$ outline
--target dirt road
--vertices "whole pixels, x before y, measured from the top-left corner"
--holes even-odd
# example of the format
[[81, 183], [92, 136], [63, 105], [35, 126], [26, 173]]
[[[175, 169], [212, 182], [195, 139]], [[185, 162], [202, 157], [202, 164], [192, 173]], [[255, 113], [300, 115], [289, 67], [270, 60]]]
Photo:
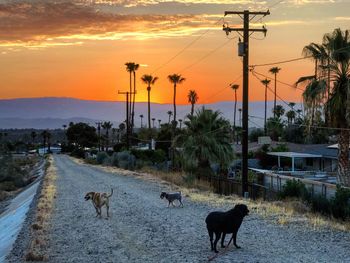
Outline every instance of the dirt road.
[[[206, 262], [208, 257], [213, 254], [208, 250], [210, 246], [204, 220], [208, 212], [216, 210], [225, 210], [229, 207], [214, 208], [209, 204], [193, 202], [188, 198], [184, 200], [185, 208], [166, 208], [167, 204], [159, 198], [160, 191], [164, 189], [164, 185], [150, 182], [135, 177], [112, 174], [90, 166], [77, 164], [68, 157], [63, 155], [55, 155], [58, 176], [57, 181], [57, 195], [55, 207], [52, 218], [52, 227], [50, 235], [50, 245], [49, 262]], [[238, 250], [232, 247], [228, 253], [217, 258], [214, 262], [344, 262], [350, 260], [350, 234], [327, 229], [315, 231], [308, 227], [297, 223], [283, 226], [267, 221], [252, 213], [243, 223], [238, 235], [238, 243], [243, 248]], [[84, 193], [91, 191], [98, 191], [109, 192], [112, 186], [115, 194], [111, 197], [110, 220], [95, 218], [95, 211], [91, 203], [84, 200]]]

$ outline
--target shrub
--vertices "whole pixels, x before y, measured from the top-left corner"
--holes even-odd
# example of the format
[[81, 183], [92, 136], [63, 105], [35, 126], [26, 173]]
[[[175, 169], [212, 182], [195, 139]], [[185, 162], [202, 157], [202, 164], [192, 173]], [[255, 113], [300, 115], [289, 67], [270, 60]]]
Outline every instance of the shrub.
[[105, 152], [98, 152], [96, 158], [96, 160], [98, 164], [102, 164], [105, 163], [105, 162], [109, 157], [107, 153]]
[[315, 196], [311, 198], [309, 202], [311, 206], [312, 211], [320, 213], [324, 215], [331, 215], [331, 203], [325, 196], [321, 195], [315, 195]]
[[71, 152], [71, 156], [72, 156], [79, 158], [83, 158], [81, 159], [85, 158], [85, 152], [83, 148], [76, 148]]
[[338, 186], [337, 187], [336, 193], [334, 197], [334, 198], [331, 199], [332, 215], [336, 218], [340, 218], [344, 220], [350, 217], [350, 206], [349, 202], [350, 198], [350, 189], [345, 188]]
[[118, 167], [125, 169], [133, 170], [135, 167], [136, 160], [135, 156], [131, 154], [131, 153], [127, 151], [125, 151], [117, 153], [117, 159]]
[[294, 179], [292, 180], [287, 180], [286, 184], [284, 186], [283, 184], [282, 191], [279, 193], [279, 197], [283, 199], [283, 198], [290, 197], [302, 198], [303, 199], [305, 198], [307, 194], [307, 190], [305, 186], [305, 184], [300, 181]]
[[164, 151], [160, 149], [154, 150], [138, 150], [134, 149], [130, 152], [138, 159], [148, 162], [146, 161], [154, 163], [152, 164], [164, 162], [166, 159], [166, 155]]

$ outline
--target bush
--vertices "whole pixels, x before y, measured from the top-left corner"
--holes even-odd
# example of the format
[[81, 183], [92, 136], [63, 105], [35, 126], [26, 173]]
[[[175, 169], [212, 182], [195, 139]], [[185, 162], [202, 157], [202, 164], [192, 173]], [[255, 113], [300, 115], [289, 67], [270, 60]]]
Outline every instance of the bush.
[[337, 187], [335, 197], [331, 199], [332, 215], [336, 218], [340, 218], [344, 220], [348, 218], [350, 218], [350, 206], [349, 202], [350, 198], [350, 189], [345, 188], [338, 186]]
[[85, 158], [85, 152], [83, 148], [76, 148], [71, 152], [71, 156], [72, 156], [83, 159]]
[[116, 153], [116, 157], [114, 153], [114, 158], [112, 155], [112, 161], [113, 163], [117, 163], [117, 166], [121, 168], [126, 169], [132, 170], [135, 169], [136, 159], [134, 155], [127, 151], [123, 151], [123, 152]]
[[147, 162], [152, 162], [153, 164], [158, 163], [164, 162], [166, 159], [166, 155], [164, 151], [160, 149], [154, 150], [138, 150], [134, 149], [130, 151], [136, 158]]
[[324, 215], [331, 215], [331, 203], [325, 196], [319, 195], [315, 195], [317, 196], [312, 197], [309, 202], [311, 206], [312, 211], [320, 213]]
[[96, 158], [97, 163], [100, 164], [104, 164], [106, 160], [108, 160], [109, 157], [107, 153], [105, 152], [98, 152]]
[[292, 180], [287, 180], [286, 184], [284, 186], [283, 184], [282, 190], [279, 194], [279, 197], [283, 199], [287, 197], [293, 197], [305, 199], [308, 193], [304, 183], [303, 183], [300, 181], [294, 179]]

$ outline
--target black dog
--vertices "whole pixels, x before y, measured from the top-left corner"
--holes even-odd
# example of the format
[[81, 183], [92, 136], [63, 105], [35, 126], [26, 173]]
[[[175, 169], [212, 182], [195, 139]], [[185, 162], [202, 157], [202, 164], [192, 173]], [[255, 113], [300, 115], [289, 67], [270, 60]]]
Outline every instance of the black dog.
[[[238, 204], [232, 209], [226, 212], [212, 212], [208, 215], [206, 219], [207, 229], [209, 234], [211, 246], [211, 250], [218, 253], [216, 246], [218, 241], [222, 235], [221, 243], [221, 247], [224, 248], [224, 240], [227, 233], [232, 233], [234, 244], [236, 248], [240, 248], [236, 242], [237, 233], [241, 224], [243, 220], [244, 216], [248, 215], [249, 211], [247, 206], [243, 204]], [[215, 233], [215, 239], [213, 244], [213, 233]]]

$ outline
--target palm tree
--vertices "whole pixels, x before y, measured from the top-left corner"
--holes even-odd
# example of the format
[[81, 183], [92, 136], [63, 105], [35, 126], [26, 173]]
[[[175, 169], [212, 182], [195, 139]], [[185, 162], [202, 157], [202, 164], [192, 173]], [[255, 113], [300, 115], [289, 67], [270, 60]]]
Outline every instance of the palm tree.
[[242, 108], [240, 108], [238, 109], [239, 113], [239, 118], [240, 116], [239, 123], [241, 128], [242, 126]]
[[161, 125], [161, 119], [158, 119], [159, 126], [158, 126], [160, 129]]
[[185, 81], [185, 78], [183, 77], [179, 74], [171, 74], [173, 75], [168, 75], [168, 79], [173, 85], [173, 103], [174, 109], [173, 116], [173, 130], [175, 133], [176, 121], [176, 90], [177, 84], [180, 84]]
[[194, 110], [194, 106], [198, 100], [199, 98], [195, 90], [190, 90], [187, 96], [188, 98], [188, 102], [191, 103], [191, 116], [193, 116]]
[[109, 121], [107, 122], [103, 122], [102, 124], [102, 128], [105, 129], [106, 133], [105, 132], [106, 140], [106, 150], [108, 150], [109, 144], [109, 130], [112, 128], [113, 124]]
[[189, 116], [189, 120], [184, 122], [186, 126], [185, 133], [180, 135], [175, 138], [175, 144], [183, 148], [183, 157], [184, 167], [192, 171], [196, 171], [198, 177], [211, 172], [210, 163], [219, 163], [221, 168], [225, 169], [233, 159], [234, 156], [232, 148], [230, 144], [230, 122], [222, 117], [220, 112], [207, 109], [203, 107], [201, 109], [197, 110], [195, 116]]
[[234, 112], [234, 122], [233, 126], [234, 132], [235, 134], [236, 124], [236, 115], [237, 99], [237, 91], [239, 87], [239, 85], [237, 84], [232, 84], [231, 87], [232, 90], [234, 90], [235, 96]]
[[156, 119], [154, 118], [152, 118], [152, 127], [155, 128], [155, 127], [154, 123]]
[[141, 120], [141, 129], [143, 126], [143, 118], [144, 116], [142, 114], [140, 115], [139, 116]]
[[264, 86], [265, 84], [265, 100], [264, 117], [264, 132], [266, 136], [267, 134], [267, 128], [266, 124], [267, 114], [267, 92], [268, 86], [271, 81], [266, 78], [267, 79], [261, 80], [261, 82]]
[[287, 112], [286, 111], [286, 115], [288, 124], [292, 124], [294, 120], [296, 115], [294, 110], [291, 110]]
[[151, 129], [151, 114], [150, 103], [150, 99], [151, 85], [154, 85], [155, 83], [158, 79], [158, 77], [154, 77], [151, 75], [143, 75], [141, 79], [143, 83], [147, 84], [148, 100], [148, 128]]
[[[275, 83], [274, 90], [274, 109], [276, 108], [276, 104], [277, 90], [277, 75], [281, 69], [282, 68], [277, 67], [273, 67], [268, 71], [273, 74], [274, 74], [274, 85]], [[275, 118], [275, 113], [274, 116]]]
[[284, 115], [285, 111], [286, 110], [282, 107], [284, 106], [278, 105], [273, 109], [273, 112], [277, 119], [279, 119]]
[[170, 120], [172, 115], [173, 115], [172, 111], [168, 111], [167, 113], [169, 116], [168, 124], [170, 124]]
[[131, 131], [133, 130], [134, 124], [134, 114], [135, 104], [136, 88], [136, 72], [139, 68], [139, 64], [136, 64], [135, 62], [133, 70], [134, 83], [133, 96], [132, 103], [132, 107], [131, 124]]
[[180, 127], [179, 127], [181, 130], [182, 126], [182, 121], [184, 120], [180, 119], [179, 118]]
[[[127, 73], [128, 71], [129, 73], [129, 92], [131, 98], [132, 90], [132, 74], [134, 70], [135, 64], [134, 62], [128, 62], [126, 63], [125, 64]], [[132, 101], [130, 98], [129, 105], [129, 109], [128, 116], [131, 116], [131, 107], [132, 109], [131, 104], [132, 106], [131, 101]], [[130, 123], [130, 120], [129, 121]]]
[[48, 132], [45, 130], [41, 132], [41, 135], [43, 139], [43, 146], [45, 152], [45, 150], [47, 140], [47, 136]]
[[338, 137], [338, 161], [337, 180], [341, 185], [350, 186], [349, 148], [349, 144], [350, 134], [349, 130], [350, 124], [350, 35], [348, 30], [342, 31], [338, 28], [331, 33], [324, 36], [324, 39], [327, 39], [330, 51], [330, 70], [331, 78], [333, 81], [333, 88], [327, 103], [327, 108], [330, 113], [330, 120], [337, 128], [341, 128], [341, 131]]

